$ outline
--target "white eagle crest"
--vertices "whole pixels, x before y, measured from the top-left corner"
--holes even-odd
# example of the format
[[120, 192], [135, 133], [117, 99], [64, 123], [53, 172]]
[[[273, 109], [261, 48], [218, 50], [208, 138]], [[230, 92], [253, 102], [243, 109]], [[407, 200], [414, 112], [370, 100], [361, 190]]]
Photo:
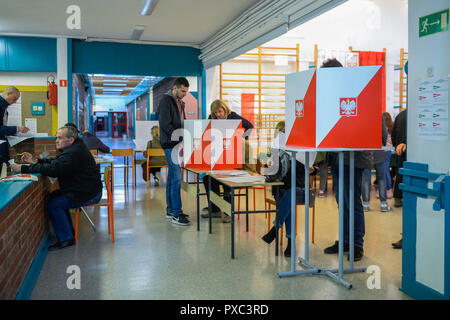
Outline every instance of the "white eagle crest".
[[341, 113], [342, 113], [347, 116], [350, 116], [355, 114], [356, 106], [356, 104], [354, 100], [346, 99], [341, 101]]
[[295, 112], [297, 117], [298, 117], [302, 116], [304, 107], [303, 102], [303, 101], [299, 100], [301, 101], [296, 102], [295, 105]]

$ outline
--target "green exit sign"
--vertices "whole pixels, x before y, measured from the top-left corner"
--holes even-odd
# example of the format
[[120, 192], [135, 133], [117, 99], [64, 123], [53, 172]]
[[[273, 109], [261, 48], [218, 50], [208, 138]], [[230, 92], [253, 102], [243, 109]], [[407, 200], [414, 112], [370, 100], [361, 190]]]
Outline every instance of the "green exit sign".
[[449, 16], [449, 9], [441, 11], [419, 18], [419, 37], [420, 37], [440, 32], [446, 31], [448, 30]]

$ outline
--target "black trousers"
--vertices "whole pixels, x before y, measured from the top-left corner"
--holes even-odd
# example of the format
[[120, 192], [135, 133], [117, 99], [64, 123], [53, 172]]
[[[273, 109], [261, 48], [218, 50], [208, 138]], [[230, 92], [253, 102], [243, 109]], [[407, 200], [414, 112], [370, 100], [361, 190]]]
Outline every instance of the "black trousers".
[[397, 167], [396, 174], [395, 182], [394, 186], [394, 190], [393, 194], [394, 198], [402, 199], [402, 190], [400, 190], [399, 185], [403, 181], [403, 177], [400, 173], [399, 175], [399, 169], [403, 167], [403, 162], [406, 161], [406, 156], [404, 152], [399, 158], [399, 162]]
[[[221, 184], [224, 190], [224, 200], [231, 203], [231, 188], [221, 183], [215, 179], [207, 175], [205, 175], [203, 179], [204, 186], [206, 191], [208, 190], [208, 187], [209, 179], [211, 179], [211, 191], [212, 191], [217, 194], [220, 195], [220, 186]], [[221, 210], [216, 205], [212, 203], [212, 212], [218, 212]], [[208, 204], [210, 200], [209, 198], [209, 194], [207, 193], [208, 202]]]

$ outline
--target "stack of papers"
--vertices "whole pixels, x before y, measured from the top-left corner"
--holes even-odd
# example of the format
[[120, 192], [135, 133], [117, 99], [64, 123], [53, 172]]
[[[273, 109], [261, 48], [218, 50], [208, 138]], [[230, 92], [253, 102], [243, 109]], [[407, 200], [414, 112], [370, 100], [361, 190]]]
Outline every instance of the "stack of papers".
[[248, 172], [241, 170], [213, 170], [215, 171], [211, 171], [211, 173], [216, 175], [233, 176], [250, 176], [248, 173]]
[[252, 176], [248, 175], [250, 176], [235, 177], [225, 178], [221, 179], [223, 180], [234, 183], [245, 183], [260, 182], [264, 182], [265, 180], [265, 176]]

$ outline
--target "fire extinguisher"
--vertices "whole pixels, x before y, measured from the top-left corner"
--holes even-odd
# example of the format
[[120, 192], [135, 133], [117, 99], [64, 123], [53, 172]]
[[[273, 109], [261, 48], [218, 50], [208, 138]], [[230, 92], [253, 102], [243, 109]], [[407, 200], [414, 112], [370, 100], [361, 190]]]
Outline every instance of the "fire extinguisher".
[[[49, 105], [57, 105], [57, 86], [55, 83], [55, 78], [53, 75], [49, 75], [47, 78], [47, 82], [48, 88], [47, 93], [47, 97], [49, 101]], [[50, 77], [54, 79], [50, 82], [49, 79]]]

